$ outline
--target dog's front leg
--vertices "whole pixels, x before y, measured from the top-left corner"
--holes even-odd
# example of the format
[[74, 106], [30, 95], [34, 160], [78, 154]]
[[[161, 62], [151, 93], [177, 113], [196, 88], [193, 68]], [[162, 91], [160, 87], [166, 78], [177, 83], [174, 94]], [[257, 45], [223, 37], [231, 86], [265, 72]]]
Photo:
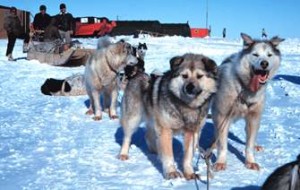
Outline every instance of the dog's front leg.
[[159, 140], [158, 145], [159, 145], [160, 155], [162, 163], [163, 168], [163, 172], [166, 179], [172, 179], [176, 178], [181, 177], [181, 174], [176, 170], [174, 160], [172, 144], [173, 135], [172, 134], [172, 130], [169, 128], [165, 128], [160, 126], [160, 131], [158, 139]]
[[184, 176], [187, 180], [195, 179], [199, 178], [199, 175], [195, 174], [194, 171], [192, 164], [192, 160], [194, 152], [195, 141], [197, 141], [198, 140], [193, 138], [197, 137], [199, 136], [194, 134], [198, 132], [185, 131], [184, 134], [184, 158], [183, 162]]
[[95, 91], [92, 91], [90, 99], [91, 99], [91, 103], [93, 108], [94, 114], [94, 115], [93, 119], [96, 120], [101, 120], [102, 118], [102, 110], [100, 102], [99, 92], [97, 90], [93, 90]]
[[118, 89], [116, 88], [114, 88], [111, 93], [111, 103], [109, 111], [109, 115], [111, 119], [117, 119], [118, 117], [116, 109], [117, 109], [117, 103]]
[[260, 123], [261, 114], [257, 112], [253, 112], [249, 114], [246, 119], [246, 133], [247, 137], [246, 142], [246, 150], [245, 148], [246, 155], [246, 159], [245, 164], [248, 169], [257, 170], [261, 169], [260, 168], [259, 166], [255, 161], [254, 155], [256, 136], [257, 138], [257, 133], [259, 129]]

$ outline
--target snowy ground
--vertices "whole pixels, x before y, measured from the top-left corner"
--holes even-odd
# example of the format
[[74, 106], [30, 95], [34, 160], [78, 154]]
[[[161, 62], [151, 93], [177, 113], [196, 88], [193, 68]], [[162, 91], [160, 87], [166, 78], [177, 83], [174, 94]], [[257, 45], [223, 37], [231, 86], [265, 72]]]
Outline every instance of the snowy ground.
[[[132, 189], [136, 190], [157, 189], [206, 189], [206, 165], [202, 159], [198, 160], [199, 154], [194, 156], [194, 164], [201, 176], [201, 181], [185, 181], [184, 179], [166, 180], [162, 177], [161, 165], [157, 156], [149, 153], [146, 147], [143, 137], [145, 131], [143, 127], [138, 130], [134, 137], [130, 152], [130, 160], [124, 162], [117, 159], [123, 134], [118, 120], [110, 120], [106, 113], [102, 121], [93, 121], [91, 117], [84, 114], [87, 109], [88, 96], [70, 97], [54, 97], [41, 95], [40, 87], [46, 79], [51, 77], [62, 79], [73, 74], [83, 72], [84, 67], [71, 68], [51, 66], [34, 61], [20, 60], [16, 62], [8, 62], [5, 56], [7, 39], [0, 41], [0, 164], [0, 189], [6, 190], [15, 189], [55, 189], [59, 190], [70, 189]], [[259, 189], [266, 178], [275, 168], [287, 162], [293, 161], [300, 152], [300, 136], [299, 132], [300, 120], [300, 66], [300, 39], [287, 39], [280, 46], [282, 53], [282, 64], [276, 77], [268, 86], [266, 104], [257, 141], [264, 147], [264, 151], [256, 154], [257, 161], [261, 166], [260, 172], [247, 170], [243, 165], [245, 136], [243, 122], [239, 121], [230, 128], [228, 160], [228, 170], [214, 173], [214, 177], [210, 182], [210, 188], [214, 190], [239, 189]], [[196, 53], [202, 53], [214, 59], [218, 64], [228, 55], [241, 49], [243, 43], [239, 40], [225, 40], [216, 38], [206, 39], [196, 39], [177, 37], [152, 38], [148, 37], [137, 39], [129, 37], [123, 37], [131, 43], [146, 42], [149, 49], [145, 58], [147, 72], [157, 69], [164, 71], [169, 68], [169, 58], [189, 52]], [[207, 147], [212, 137], [212, 121], [208, 119], [200, 141], [200, 146]], [[176, 158], [180, 167], [183, 153], [181, 143], [182, 139], [179, 135], [174, 141], [174, 149]], [[17, 42], [14, 52], [14, 57], [24, 57], [21, 40]], [[97, 39], [80, 39], [85, 47], [95, 47]]]

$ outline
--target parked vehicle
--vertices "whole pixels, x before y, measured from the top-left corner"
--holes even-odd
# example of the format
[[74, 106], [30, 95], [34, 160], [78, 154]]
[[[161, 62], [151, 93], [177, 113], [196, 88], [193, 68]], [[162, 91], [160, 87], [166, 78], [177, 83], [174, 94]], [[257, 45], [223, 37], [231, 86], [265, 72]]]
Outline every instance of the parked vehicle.
[[109, 34], [111, 31], [116, 25], [115, 21], [110, 21], [105, 17], [78, 17], [76, 18], [75, 19], [76, 24], [76, 28], [75, 32], [73, 36], [76, 37], [100, 37]]

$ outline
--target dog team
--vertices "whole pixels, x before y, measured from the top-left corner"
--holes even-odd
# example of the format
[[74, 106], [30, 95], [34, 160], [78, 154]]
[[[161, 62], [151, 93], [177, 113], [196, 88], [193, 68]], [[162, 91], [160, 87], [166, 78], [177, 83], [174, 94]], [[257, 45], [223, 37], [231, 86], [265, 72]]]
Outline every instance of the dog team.
[[[90, 106], [87, 113], [93, 115], [93, 120], [102, 120], [102, 110], [108, 110], [109, 118], [114, 119], [118, 118], [117, 111], [117, 101], [118, 91], [122, 90], [124, 93], [121, 104], [121, 115], [120, 120], [124, 133], [122, 146], [118, 158], [122, 160], [127, 160], [132, 136], [142, 122], [146, 122], [146, 131], [145, 138], [149, 151], [158, 154], [162, 164], [163, 174], [166, 179], [184, 177], [188, 180], [200, 178], [193, 168], [192, 161], [194, 152], [198, 146], [201, 131], [206, 122], [207, 115], [210, 109], [214, 127], [214, 136], [212, 147], [217, 149], [217, 157], [214, 167], [215, 171], [226, 170], [226, 161], [229, 127], [238, 119], [244, 119], [246, 135], [245, 158], [245, 165], [247, 169], [259, 170], [261, 166], [255, 161], [254, 152], [262, 150], [261, 146], [256, 145], [256, 139], [264, 106], [266, 95], [267, 82], [274, 77], [280, 65], [281, 59], [281, 54], [278, 46], [284, 39], [277, 37], [261, 40], [254, 39], [247, 34], [241, 33], [241, 37], [244, 45], [240, 51], [229, 56], [218, 66], [215, 61], [205, 55], [189, 53], [175, 56], [169, 60], [170, 69], [164, 73], [154, 72], [149, 75], [145, 71], [144, 64], [147, 47], [145, 43], [135, 47], [122, 40], [113, 44], [108, 38], [99, 39], [97, 50], [86, 63], [84, 76], [82, 80], [90, 101]], [[184, 152], [182, 167], [183, 171], [178, 171], [175, 164], [172, 143], [172, 136], [181, 132], [183, 134]], [[100, 95], [104, 101], [100, 103]], [[60, 85], [66, 81], [59, 81]], [[58, 91], [64, 91], [61, 87]], [[48, 94], [51, 90], [47, 89]]]

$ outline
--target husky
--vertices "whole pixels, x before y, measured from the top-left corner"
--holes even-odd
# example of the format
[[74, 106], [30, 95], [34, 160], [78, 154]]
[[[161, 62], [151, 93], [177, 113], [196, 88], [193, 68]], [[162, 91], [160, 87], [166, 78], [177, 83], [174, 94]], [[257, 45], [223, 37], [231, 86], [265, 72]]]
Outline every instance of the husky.
[[147, 49], [148, 49], [146, 43], [142, 43], [138, 42], [140, 43], [136, 46], [133, 46], [132, 49], [133, 49], [132, 54], [137, 57], [138, 61], [137, 66], [127, 65], [123, 71], [119, 72], [118, 79], [118, 85], [121, 93], [122, 95], [125, 89], [129, 78], [130, 78], [135, 75], [137, 69], [141, 69], [143, 72], [145, 69], [144, 65], [145, 63], [145, 57]]
[[148, 49], [147, 45], [145, 44], [147, 43], [139, 43], [136, 49], [137, 49], [137, 57], [138, 57], [143, 60], [144, 60], [146, 53]]
[[172, 144], [173, 133], [183, 132], [184, 136], [184, 145], [185, 153], [183, 161], [183, 174], [186, 179], [195, 179], [199, 177], [194, 171], [192, 164], [193, 151], [197, 144], [200, 133], [205, 121], [208, 112], [210, 99], [217, 89], [216, 74], [217, 76], [217, 65], [212, 59], [200, 54], [183, 54], [185, 55], [173, 57], [170, 61], [170, 70], [160, 75], [154, 74], [149, 77], [144, 72], [140, 71], [132, 78], [128, 80], [128, 84], [125, 90], [121, 110], [121, 117], [120, 121], [123, 128], [124, 134], [123, 142], [119, 156], [120, 160], [127, 160], [132, 135], [142, 121], [146, 121], [147, 125], [146, 140], [148, 147], [151, 152], [158, 153], [162, 162], [164, 177], [167, 179], [182, 177], [181, 173], [175, 167]]
[[78, 73], [64, 79], [60, 79], [50, 78], [46, 79], [44, 83], [41, 87], [41, 91], [44, 95], [57, 96], [73, 96], [86, 95], [85, 85], [84, 80], [84, 75], [80, 73]]
[[248, 169], [259, 170], [259, 165], [255, 162], [254, 153], [255, 149], [259, 151], [263, 148], [255, 145], [256, 138], [259, 127], [264, 104], [266, 87], [269, 80], [273, 78], [280, 65], [281, 59], [281, 54], [278, 45], [284, 40], [276, 36], [269, 40], [254, 40], [248, 34], [240, 33], [243, 40], [243, 49], [239, 52], [232, 55], [223, 61], [219, 68], [218, 81], [218, 89], [216, 95], [212, 101], [212, 107], [211, 109], [213, 122], [215, 127], [215, 140], [217, 147], [217, 159], [214, 167], [216, 171], [222, 170], [226, 170], [226, 164], [227, 144], [229, 127], [236, 119], [243, 118], [246, 122], [246, 134], [247, 136], [245, 152], [246, 152], [245, 165]]
[[98, 43], [99, 49], [91, 56], [86, 64], [85, 69], [85, 82], [86, 90], [90, 100], [91, 105], [87, 113], [88, 114], [94, 114], [93, 120], [102, 120], [102, 108], [100, 102], [100, 95], [103, 94], [105, 98], [104, 101], [105, 106], [109, 106], [109, 117], [112, 119], [118, 118], [116, 109], [117, 101], [118, 88], [117, 83], [117, 76], [119, 71], [123, 69], [127, 65], [133, 65], [137, 63], [137, 58], [132, 55], [132, 47], [128, 42], [121, 41], [114, 43], [107, 42], [108, 38], [103, 38], [104, 41]]
[[283, 165], [279, 167], [267, 178], [262, 187], [262, 190], [299, 190], [300, 188], [300, 155], [298, 155], [297, 160]]

